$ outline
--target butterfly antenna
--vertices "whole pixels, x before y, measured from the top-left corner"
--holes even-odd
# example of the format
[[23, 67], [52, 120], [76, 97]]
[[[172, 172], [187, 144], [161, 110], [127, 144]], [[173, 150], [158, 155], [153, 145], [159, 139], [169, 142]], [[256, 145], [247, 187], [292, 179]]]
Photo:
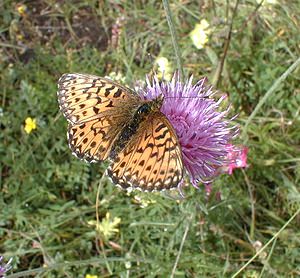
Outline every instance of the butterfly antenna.
[[165, 99], [170, 99], [174, 98], [183, 99], [210, 99], [210, 97], [208, 96], [199, 97], [197, 96], [186, 96], [188, 97], [181, 96], [175, 97], [165, 96]]

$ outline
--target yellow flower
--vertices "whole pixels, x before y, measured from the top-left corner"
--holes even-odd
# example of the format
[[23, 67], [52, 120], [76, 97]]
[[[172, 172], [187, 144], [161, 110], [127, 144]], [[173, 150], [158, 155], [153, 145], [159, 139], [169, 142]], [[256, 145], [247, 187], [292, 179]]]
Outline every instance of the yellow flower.
[[25, 121], [25, 125], [24, 129], [27, 134], [31, 133], [33, 129], [36, 129], [37, 127], [36, 123], [36, 119], [32, 119], [31, 117], [27, 117]]
[[149, 198], [145, 196], [136, 195], [135, 197], [134, 195], [134, 202], [138, 204], [142, 208], [148, 207], [148, 205], [156, 203], [156, 201], [151, 199], [152, 198]]
[[22, 41], [24, 38], [25, 37], [21, 34], [17, 34], [16, 37], [17, 41]]
[[104, 76], [107, 78], [111, 80], [119, 82], [124, 84], [126, 80], [125, 76], [123, 76], [121, 72], [116, 72], [112, 71], [114, 72], [110, 72], [108, 76]]
[[20, 14], [18, 15], [24, 16], [26, 14], [27, 10], [27, 6], [24, 4], [18, 4], [16, 8], [18, 13]]
[[156, 62], [156, 63], [158, 66], [158, 70], [162, 72], [170, 70], [169, 69], [169, 62], [167, 58], [163, 57], [158, 57], [155, 62]]
[[202, 20], [201, 20], [200, 24], [196, 24], [194, 30], [192, 30], [190, 34], [190, 38], [191, 38], [193, 43], [197, 49], [202, 49], [208, 41], [208, 35], [210, 34], [211, 30], [207, 28], [209, 28], [209, 23], [204, 19]]
[[93, 275], [87, 274], [86, 273], [85, 278], [98, 278], [98, 276], [97, 275]]
[[245, 271], [245, 272], [242, 277], [245, 278], [256, 278], [260, 277], [260, 273], [258, 271], [254, 270], [249, 270]]
[[107, 239], [111, 238], [114, 234], [119, 232], [119, 230], [120, 229], [116, 228], [121, 221], [121, 218], [115, 217], [112, 219], [110, 219], [110, 214], [111, 213], [107, 212], [105, 218], [102, 219], [101, 223], [97, 225], [96, 221], [93, 220], [88, 222], [89, 226], [90, 225], [96, 226], [96, 230], [101, 233], [104, 237], [106, 239]]
[[[263, 7], [265, 5], [271, 4], [269, 5], [276, 4], [277, 4], [277, 0], [266, 0], [262, 3]], [[261, 2], [261, 0], [256, 0], [256, 1], [259, 5]]]
[[158, 78], [160, 78], [164, 77], [164, 79], [170, 81], [172, 77], [172, 68], [170, 63], [168, 59], [164, 57], [158, 57], [155, 61], [156, 66], [157, 64], [157, 69], [158, 73], [157, 74]]

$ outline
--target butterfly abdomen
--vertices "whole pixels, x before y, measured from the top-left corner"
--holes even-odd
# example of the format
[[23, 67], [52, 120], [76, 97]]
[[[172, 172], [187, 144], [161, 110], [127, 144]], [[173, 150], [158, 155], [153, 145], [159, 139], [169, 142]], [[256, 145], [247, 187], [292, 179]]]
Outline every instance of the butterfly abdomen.
[[161, 106], [161, 102], [159, 98], [154, 100], [142, 103], [137, 109], [132, 118], [132, 120], [127, 123], [123, 128], [119, 136], [114, 143], [111, 150], [109, 157], [113, 160], [114, 160], [118, 153], [125, 148], [125, 147], [132, 137], [137, 131], [140, 125], [147, 119], [148, 119], [149, 114], [155, 112], [159, 110]]

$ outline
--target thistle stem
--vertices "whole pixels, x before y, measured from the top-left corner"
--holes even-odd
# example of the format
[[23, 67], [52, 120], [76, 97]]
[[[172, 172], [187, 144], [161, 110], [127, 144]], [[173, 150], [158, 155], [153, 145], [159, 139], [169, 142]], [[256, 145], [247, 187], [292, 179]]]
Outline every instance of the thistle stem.
[[167, 0], [162, 0], [168, 23], [171, 35], [172, 42], [174, 49], [177, 63], [177, 67], [179, 71], [181, 79], [184, 80], [184, 76], [182, 62], [181, 55], [179, 47], [174, 23], [172, 15], [170, 8], [169, 1]]

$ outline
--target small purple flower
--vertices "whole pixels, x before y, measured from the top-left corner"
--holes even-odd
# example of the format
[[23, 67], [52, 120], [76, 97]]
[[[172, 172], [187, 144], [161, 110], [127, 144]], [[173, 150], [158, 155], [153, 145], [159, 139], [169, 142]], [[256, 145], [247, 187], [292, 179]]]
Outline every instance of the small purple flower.
[[211, 182], [215, 176], [221, 173], [220, 169], [229, 163], [227, 159], [228, 155], [228, 150], [227, 146], [238, 132], [237, 127], [232, 125], [232, 119], [226, 118], [229, 111], [229, 107], [222, 111], [220, 107], [221, 103], [227, 96], [225, 95], [216, 100], [212, 98], [215, 93], [210, 86], [206, 86], [206, 78], [200, 79], [196, 84], [192, 85], [192, 75], [186, 83], [180, 82], [178, 73], [174, 75], [171, 81], [159, 81], [155, 76], [152, 81], [147, 78], [147, 86], [138, 93], [145, 99], [153, 99], [162, 94], [165, 98], [161, 110], [166, 116], [174, 127], [180, 143], [182, 151], [184, 165], [190, 177], [192, 184], [196, 187], [199, 182], [207, 184]]
[[12, 257], [5, 265], [4, 262], [2, 262], [3, 257], [1, 255], [0, 257], [0, 278], [4, 278], [7, 271], [11, 269], [12, 265], [11, 267]]

